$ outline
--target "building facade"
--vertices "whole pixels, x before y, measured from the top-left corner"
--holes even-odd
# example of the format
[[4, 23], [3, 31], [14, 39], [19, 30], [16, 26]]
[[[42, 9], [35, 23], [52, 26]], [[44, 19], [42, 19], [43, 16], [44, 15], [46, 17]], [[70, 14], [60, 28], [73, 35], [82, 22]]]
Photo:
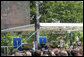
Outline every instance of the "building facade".
[[26, 25], [30, 24], [30, 2], [28, 1], [1, 1], [1, 28], [10, 28], [20, 26]]

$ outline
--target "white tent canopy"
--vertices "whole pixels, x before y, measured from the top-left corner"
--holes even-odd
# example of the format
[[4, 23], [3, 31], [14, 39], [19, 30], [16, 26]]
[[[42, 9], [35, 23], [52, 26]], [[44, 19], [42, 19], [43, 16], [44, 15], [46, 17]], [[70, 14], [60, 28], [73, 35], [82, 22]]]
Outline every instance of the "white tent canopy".
[[[40, 27], [39, 31], [62, 31], [60, 30], [67, 31], [76, 31], [83, 30], [83, 23], [40, 23]], [[35, 25], [34, 24], [30, 24], [30, 25], [21, 26], [12, 28], [8, 28], [8, 29], [1, 30], [1, 32], [5, 32], [18, 31], [35, 31]]]
[[2, 32], [6, 32], [19, 31], [35, 31], [35, 29], [34, 24], [29, 25], [22, 26], [16, 27], [14, 27], [2, 30], [0, 31]]
[[57, 27], [61, 26], [63, 27], [66, 26], [71, 27], [75, 26], [82, 27], [84, 25], [81, 23], [40, 23], [40, 26], [50, 26], [48, 27], [53, 26], [57, 26], [55, 27], [59, 26]]
[[76, 31], [83, 30], [83, 24], [81, 23], [40, 23], [41, 28], [39, 29], [44, 30], [46, 30], [51, 31], [49, 30], [54, 31]]

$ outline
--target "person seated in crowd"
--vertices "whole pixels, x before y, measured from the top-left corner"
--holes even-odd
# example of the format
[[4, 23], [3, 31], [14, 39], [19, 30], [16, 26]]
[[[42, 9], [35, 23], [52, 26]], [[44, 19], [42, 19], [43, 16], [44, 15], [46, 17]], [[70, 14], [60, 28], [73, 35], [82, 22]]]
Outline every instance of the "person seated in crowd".
[[47, 45], [43, 43], [41, 45], [41, 51], [46, 51], [44, 50], [48, 49]]
[[71, 50], [66, 50], [68, 54], [68, 56], [73, 56], [71, 54]]
[[60, 56], [59, 52], [60, 54], [60, 50], [58, 49], [53, 50], [56, 52], [54, 52], [56, 56]]
[[68, 56], [68, 54], [66, 50], [61, 50], [60, 52], [60, 56]]
[[36, 50], [38, 51], [32, 52], [32, 56], [41, 56], [41, 50]]

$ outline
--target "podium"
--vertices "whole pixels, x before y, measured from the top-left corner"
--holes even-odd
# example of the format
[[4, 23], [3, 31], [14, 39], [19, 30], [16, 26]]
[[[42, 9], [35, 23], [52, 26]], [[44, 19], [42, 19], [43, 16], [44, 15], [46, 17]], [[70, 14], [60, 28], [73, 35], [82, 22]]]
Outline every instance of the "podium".
[[[23, 49], [21, 47], [20, 45], [21, 45], [21, 38], [13, 38], [13, 45], [16, 50], [17, 47], [19, 47], [18, 49], [20, 51]], [[20, 46], [20, 47], [19, 46]]]
[[40, 36], [39, 41], [41, 47], [41, 44], [45, 44], [46, 46], [46, 36], [42, 36], [44, 37]]

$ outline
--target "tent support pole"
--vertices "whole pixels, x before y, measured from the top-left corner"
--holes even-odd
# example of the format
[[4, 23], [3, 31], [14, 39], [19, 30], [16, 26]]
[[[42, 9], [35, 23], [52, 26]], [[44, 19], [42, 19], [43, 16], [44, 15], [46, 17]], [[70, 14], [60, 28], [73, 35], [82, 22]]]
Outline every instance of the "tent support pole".
[[38, 1], [36, 1], [36, 14], [35, 27], [35, 31], [37, 31], [35, 34], [35, 51], [39, 50], [38, 49], [38, 42], [39, 34], [38, 30], [39, 24], [39, 20], [38, 16], [39, 14]]

